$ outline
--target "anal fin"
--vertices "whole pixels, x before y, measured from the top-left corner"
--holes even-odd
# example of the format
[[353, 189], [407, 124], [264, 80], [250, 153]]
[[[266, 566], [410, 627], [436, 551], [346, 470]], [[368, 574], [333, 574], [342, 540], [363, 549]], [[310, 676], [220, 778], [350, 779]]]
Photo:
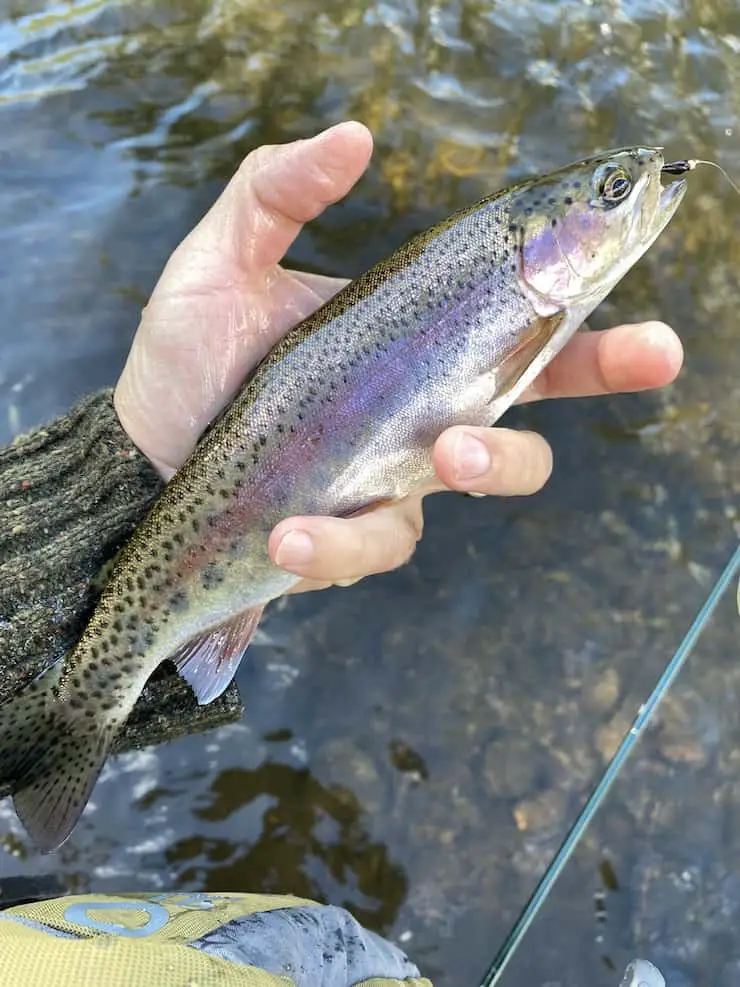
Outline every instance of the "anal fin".
[[178, 672], [191, 687], [200, 705], [206, 705], [220, 696], [231, 682], [260, 621], [264, 607], [259, 606], [244, 611], [227, 621], [192, 639], [171, 657]]

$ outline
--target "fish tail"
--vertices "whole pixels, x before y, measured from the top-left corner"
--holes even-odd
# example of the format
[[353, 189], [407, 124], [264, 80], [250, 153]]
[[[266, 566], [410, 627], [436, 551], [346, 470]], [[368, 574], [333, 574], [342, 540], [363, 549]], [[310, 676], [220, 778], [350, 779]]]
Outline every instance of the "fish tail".
[[18, 817], [31, 838], [42, 852], [49, 852], [59, 847], [68, 837], [79, 820], [108, 755], [118, 724], [88, 716], [84, 709], [75, 709], [59, 698], [58, 685], [62, 665], [58, 662], [0, 707], [0, 787], [9, 788]]

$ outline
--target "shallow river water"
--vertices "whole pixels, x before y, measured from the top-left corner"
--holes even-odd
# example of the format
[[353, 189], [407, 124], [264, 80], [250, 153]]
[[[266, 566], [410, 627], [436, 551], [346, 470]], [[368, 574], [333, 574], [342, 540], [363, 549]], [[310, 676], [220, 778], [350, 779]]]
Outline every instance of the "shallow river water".
[[[687, 199], [670, 228], [591, 320], [594, 327], [657, 316], [676, 326], [686, 346], [686, 367], [677, 384], [661, 393], [518, 408], [507, 421], [544, 432], [555, 449], [556, 470], [547, 490], [528, 500], [479, 500], [445, 494], [429, 502], [426, 535], [413, 563], [397, 573], [275, 606], [264, 625], [270, 642], [254, 648], [238, 675], [246, 710], [243, 723], [111, 761], [79, 829], [59, 853], [42, 859], [29, 848], [6, 802], [0, 806], [0, 875], [55, 873], [73, 890], [281, 890], [347, 905], [366, 924], [398, 940], [439, 987], [474, 987], [737, 541], [740, 482], [740, 200], [709, 170], [691, 176]], [[667, 157], [712, 157], [740, 176], [740, 9], [735, 0], [449, 0], [282, 0], [150, 0], [45, 4], [40, 0], [0, 0], [0, 442], [61, 412], [82, 394], [116, 381], [143, 305], [169, 253], [213, 200], [244, 155], [255, 145], [306, 136], [342, 118], [358, 118], [372, 129], [377, 144], [370, 171], [347, 200], [305, 230], [288, 257], [293, 265], [337, 275], [356, 275], [416, 230], [502, 184], [611, 145], [665, 144]], [[729, 595], [504, 977], [507, 985], [614, 987], [633, 954], [658, 962], [672, 987], [728, 987], [740, 978], [740, 657], [737, 608]]]

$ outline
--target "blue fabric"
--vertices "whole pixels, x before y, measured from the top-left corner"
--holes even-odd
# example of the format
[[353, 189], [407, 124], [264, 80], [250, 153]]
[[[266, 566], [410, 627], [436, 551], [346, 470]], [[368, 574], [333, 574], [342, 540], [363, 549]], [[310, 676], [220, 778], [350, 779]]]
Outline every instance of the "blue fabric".
[[7, 921], [22, 925], [60, 938], [69, 939], [77, 939], [81, 938], [78, 934], [66, 932], [49, 926], [30, 918], [24, 916], [12, 914], [0, 914], [0, 921]]
[[403, 979], [420, 976], [418, 970], [398, 947], [365, 929], [344, 909], [334, 906], [315, 906], [272, 910], [241, 917], [223, 925], [199, 939], [189, 942], [190, 946], [226, 960], [263, 969], [268, 972], [292, 978], [297, 987], [352, 987], [369, 978]]

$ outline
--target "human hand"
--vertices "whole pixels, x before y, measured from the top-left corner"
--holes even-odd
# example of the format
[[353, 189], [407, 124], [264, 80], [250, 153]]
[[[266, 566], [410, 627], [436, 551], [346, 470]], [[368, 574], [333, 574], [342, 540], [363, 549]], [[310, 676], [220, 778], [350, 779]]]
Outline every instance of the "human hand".
[[[188, 457], [207, 424], [230, 401], [249, 371], [286, 332], [339, 290], [346, 281], [290, 271], [279, 262], [305, 223], [347, 194], [367, 167], [372, 149], [372, 136], [362, 124], [347, 121], [305, 141], [258, 148], [247, 157], [217, 202], [171, 256], [145, 310], [113, 399], [124, 430], [167, 480]], [[396, 568], [410, 558], [423, 527], [422, 499], [428, 492], [452, 490], [504, 496], [533, 494], [545, 484], [553, 467], [549, 444], [536, 433], [500, 428], [454, 427], [441, 435], [433, 449], [437, 482], [422, 493], [393, 504], [374, 507], [351, 519], [319, 517], [286, 518], [271, 533], [268, 549], [274, 562], [303, 578], [297, 591], [353, 582], [367, 575]], [[651, 322], [574, 336], [520, 401], [638, 391], [662, 386], [675, 379], [683, 359], [682, 345], [673, 331], [663, 323]]]

